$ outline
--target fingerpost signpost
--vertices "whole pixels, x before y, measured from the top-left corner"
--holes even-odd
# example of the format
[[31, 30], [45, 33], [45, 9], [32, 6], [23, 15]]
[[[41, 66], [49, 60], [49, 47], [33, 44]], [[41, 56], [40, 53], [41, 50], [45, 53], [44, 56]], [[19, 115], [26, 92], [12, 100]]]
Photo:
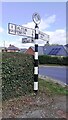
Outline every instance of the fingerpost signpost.
[[[40, 24], [41, 20], [40, 15], [38, 13], [34, 13], [32, 16], [33, 21], [35, 24], [35, 29], [29, 28], [22, 26], [11, 23], [8, 23], [8, 33], [13, 35], [17, 35], [27, 37], [27, 38], [22, 38], [22, 43], [34, 43], [35, 44], [35, 48], [34, 63], [34, 90], [37, 95], [38, 87], [38, 70], [39, 72], [38, 67], [38, 40], [40, 39], [46, 41], [48, 44], [49, 42], [49, 35], [47, 35], [47, 34], [40, 31], [39, 30], [38, 24]], [[28, 38], [32, 38], [30, 39], [26, 39]]]
[[40, 18], [39, 14], [38, 13], [34, 13], [32, 17], [35, 24], [35, 41], [34, 39], [35, 46], [35, 50], [34, 63], [34, 90], [36, 94], [38, 90], [38, 38], [39, 34], [38, 36], [39, 32], [39, 29], [38, 24], [39, 24], [41, 19]]

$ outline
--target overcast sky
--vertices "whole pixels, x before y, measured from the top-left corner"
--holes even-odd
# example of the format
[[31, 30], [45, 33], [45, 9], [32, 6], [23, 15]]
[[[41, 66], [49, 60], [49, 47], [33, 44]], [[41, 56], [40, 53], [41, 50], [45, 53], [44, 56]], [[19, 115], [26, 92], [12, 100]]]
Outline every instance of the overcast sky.
[[[22, 25], [30, 28], [34, 28], [35, 26], [35, 25], [32, 20], [32, 16], [34, 12], [38, 12], [40, 14], [41, 18], [41, 24], [40, 22], [39, 27], [40, 31], [41, 31], [48, 34], [49, 36], [50, 34], [50, 44], [60, 44], [65, 45], [66, 43], [66, 2], [4, 2], [0, 3], [0, 8], [3, 8], [1, 9], [0, 9], [0, 13], [2, 13], [2, 15], [0, 17], [0, 46], [4, 46], [4, 40], [5, 42], [5, 46], [8, 47], [10, 43], [11, 44], [12, 44], [20, 48], [23, 48], [28, 47], [34, 44], [22, 44], [22, 37], [18, 36], [16, 36], [8, 34], [8, 23], [14, 23], [18, 25]], [[42, 40], [42, 44], [39, 42], [42, 46], [44, 42]]]

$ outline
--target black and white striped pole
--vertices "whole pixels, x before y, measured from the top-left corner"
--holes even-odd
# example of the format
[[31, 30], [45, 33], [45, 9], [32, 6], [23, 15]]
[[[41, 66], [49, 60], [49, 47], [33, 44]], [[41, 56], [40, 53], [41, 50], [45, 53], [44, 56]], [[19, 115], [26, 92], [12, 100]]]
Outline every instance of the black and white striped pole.
[[34, 41], [35, 45], [35, 49], [34, 62], [34, 91], [37, 95], [38, 87], [38, 43], [39, 33], [39, 29], [38, 25], [40, 22], [40, 17], [38, 13], [34, 13], [32, 17], [35, 24], [35, 40]]
[[35, 49], [34, 62], [34, 88], [35, 94], [38, 90], [38, 27], [36, 23], [35, 30], [35, 42], [34, 40], [35, 44]]

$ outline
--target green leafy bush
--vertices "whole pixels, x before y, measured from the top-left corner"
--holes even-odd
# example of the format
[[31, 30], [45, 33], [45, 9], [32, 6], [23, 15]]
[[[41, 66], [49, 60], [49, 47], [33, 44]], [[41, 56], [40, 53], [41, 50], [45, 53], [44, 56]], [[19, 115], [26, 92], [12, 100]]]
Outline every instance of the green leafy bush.
[[33, 82], [34, 78], [33, 77], [33, 73], [34, 61], [32, 56], [31, 55], [27, 55], [20, 53], [3, 53], [2, 56], [2, 98], [3, 100], [13, 98], [11, 97], [15, 97], [27, 94], [33, 91]]
[[68, 65], [68, 57], [55, 56], [50, 56], [44, 55], [40, 55], [39, 58], [39, 64], [51, 64], [64, 65]]

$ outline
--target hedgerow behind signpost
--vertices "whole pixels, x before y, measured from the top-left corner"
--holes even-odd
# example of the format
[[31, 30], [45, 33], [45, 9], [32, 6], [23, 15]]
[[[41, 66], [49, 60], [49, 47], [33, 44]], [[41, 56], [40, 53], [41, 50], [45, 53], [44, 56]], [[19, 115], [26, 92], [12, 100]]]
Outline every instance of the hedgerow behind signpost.
[[33, 70], [34, 64], [33, 57], [30, 55], [28, 55], [20, 53], [3, 53], [2, 56], [2, 98], [3, 100], [13, 98], [15, 97], [24, 95], [32, 92], [33, 90], [33, 81], [34, 83], [33, 78], [34, 80], [33, 75]]
[[50, 56], [44, 55], [40, 55], [39, 58], [39, 64], [48, 64], [61, 65], [67, 65], [68, 67], [68, 57], [55, 56]]

